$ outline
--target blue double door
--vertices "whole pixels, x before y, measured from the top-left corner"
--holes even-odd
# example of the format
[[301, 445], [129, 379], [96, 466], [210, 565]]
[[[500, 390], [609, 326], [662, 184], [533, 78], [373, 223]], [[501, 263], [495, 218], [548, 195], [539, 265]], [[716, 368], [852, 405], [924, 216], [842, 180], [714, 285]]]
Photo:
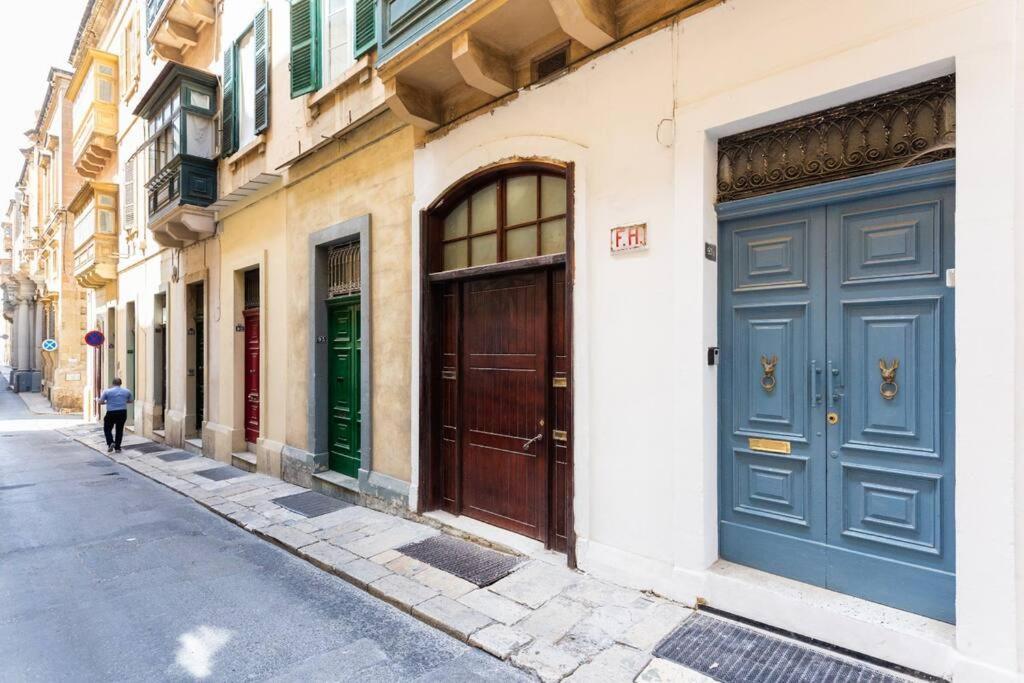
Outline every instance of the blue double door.
[[896, 192], [882, 187], [857, 199], [778, 211], [769, 204], [759, 213], [720, 222], [720, 492], [720, 555], [725, 559], [951, 623], [954, 619], [954, 298], [945, 273], [954, 266], [953, 185], [949, 184]]

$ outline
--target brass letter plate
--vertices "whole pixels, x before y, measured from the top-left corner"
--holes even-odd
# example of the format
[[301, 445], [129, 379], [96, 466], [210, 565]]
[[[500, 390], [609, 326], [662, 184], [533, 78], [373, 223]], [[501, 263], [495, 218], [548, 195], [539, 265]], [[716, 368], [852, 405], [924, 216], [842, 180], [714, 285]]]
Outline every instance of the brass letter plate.
[[552, 438], [554, 441], [567, 442], [567, 431], [563, 430], [552, 430]]
[[749, 449], [758, 451], [783, 454], [791, 454], [791, 443], [787, 441], [758, 438], [749, 438]]
[[554, 377], [552, 381], [552, 386], [555, 388], [567, 388], [567, 377]]

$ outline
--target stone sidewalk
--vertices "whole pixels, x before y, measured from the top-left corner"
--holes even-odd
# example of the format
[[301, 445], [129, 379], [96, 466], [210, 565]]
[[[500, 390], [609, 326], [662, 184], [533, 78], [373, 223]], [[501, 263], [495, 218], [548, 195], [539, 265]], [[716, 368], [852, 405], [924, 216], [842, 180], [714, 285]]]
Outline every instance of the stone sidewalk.
[[[112, 459], [188, 497], [238, 525], [273, 542], [428, 623], [546, 681], [620, 681], [697, 683], [713, 680], [667, 660], [651, 657], [653, 648], [687, 616], [692, 610], [651, 594], [616, 586], [542, 559], [526, 559], [512, 574], [485, 588], [401, 554], [395, 549], [440, 533], [435, 527], [355, 505], [309, 519], [277, 505], [271, 499], [308, 490], [263, 474], [251, 473], [225, 481], [213, 481], [195, 473], [224, 464], [199, 455], [168, 463], [153, 455], [126, 450], [108, 455]], [[95, 426], [68, 428], [61, 432], [106, 455], [102, 433]], [[126, 435], [125, 446], [149, 442], [143, 438]]]

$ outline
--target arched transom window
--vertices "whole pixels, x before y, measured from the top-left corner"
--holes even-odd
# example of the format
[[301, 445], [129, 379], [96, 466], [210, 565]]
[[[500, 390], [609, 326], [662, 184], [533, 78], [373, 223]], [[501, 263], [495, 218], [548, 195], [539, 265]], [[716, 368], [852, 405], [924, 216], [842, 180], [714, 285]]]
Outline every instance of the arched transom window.
[[565, 175], [556, 169], [530, 167], [507, 170], [474, 183], [454, 194], [451, 201], [445, 201], [433, 224], [431, 269], [434, 273], [548, 255], [564, 253], [566, 249], [567, 211], [567, 187]]

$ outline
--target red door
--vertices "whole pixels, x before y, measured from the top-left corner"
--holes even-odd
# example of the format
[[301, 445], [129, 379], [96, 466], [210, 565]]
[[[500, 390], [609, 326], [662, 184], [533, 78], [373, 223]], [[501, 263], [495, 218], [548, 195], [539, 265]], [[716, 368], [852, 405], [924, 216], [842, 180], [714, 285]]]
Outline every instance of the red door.
[[244, 372], [245, 392], [245, 440], [250, 443], [255, 443], [259, 435], [260, 427], [260, 381], [259, 374], [260, 352], [260, 334], [259, 309], [248, 309], [244, 311], [245, 325], [245, 368]]
[[463, 344], [461, 357], [464, 376], [462, 399], [463, 436], [461, 469], [462, 513], [542, 541], [547, 539], [548, 511], [549, 425], [544, 424], [547, 413], [545, 379], [548, 372], [548, 308], [547, 273], [537, 272], [467, 282], [463, 286]]

